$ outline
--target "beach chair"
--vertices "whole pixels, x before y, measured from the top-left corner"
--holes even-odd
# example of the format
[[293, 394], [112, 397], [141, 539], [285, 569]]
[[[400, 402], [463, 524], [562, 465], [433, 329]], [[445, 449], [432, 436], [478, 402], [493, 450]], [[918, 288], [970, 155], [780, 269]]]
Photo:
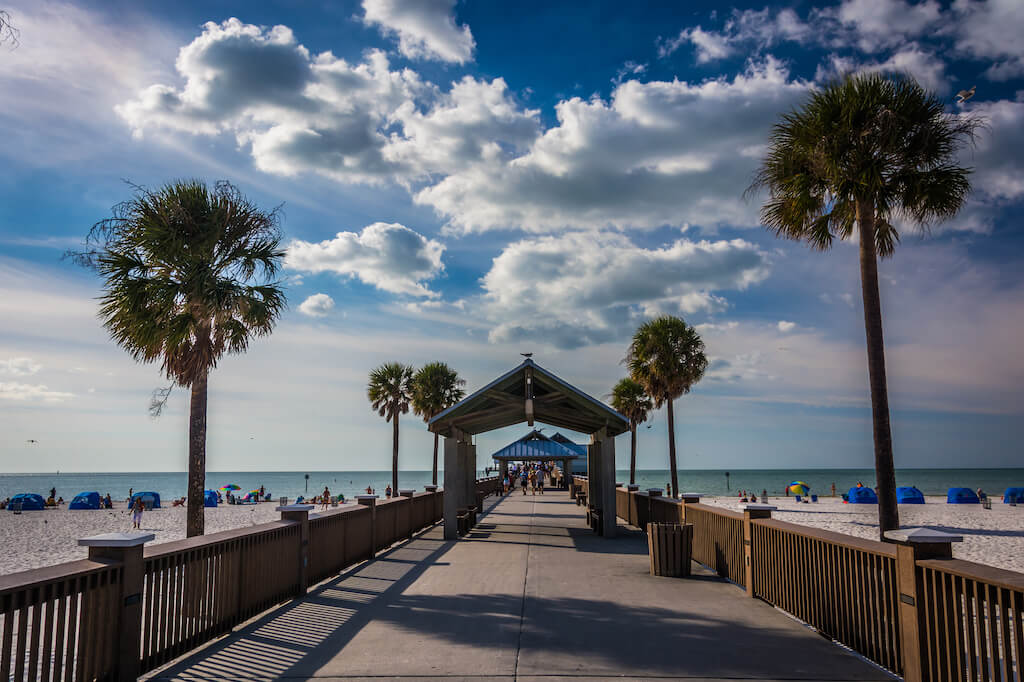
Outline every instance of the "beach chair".
[[817, 503], [818, 501], [818, 497], [816, 494], [812, 494], [811, 497], [811, 502], [813, 503]]
[[20, 500], [16, 502], [10, 502], [10, 508], [14, 514], [22, 514], [23, 508], [23, 504]]
[[797, 503], [801, 503], [802, 501], [802, 496], [798, 495], [796, 495], [795, 498], [795, 502]]
[[279, 500], [279, 505], [282, 506], [287, 506], [288, 502], [288, 498], [286, 497], [280, 497]]

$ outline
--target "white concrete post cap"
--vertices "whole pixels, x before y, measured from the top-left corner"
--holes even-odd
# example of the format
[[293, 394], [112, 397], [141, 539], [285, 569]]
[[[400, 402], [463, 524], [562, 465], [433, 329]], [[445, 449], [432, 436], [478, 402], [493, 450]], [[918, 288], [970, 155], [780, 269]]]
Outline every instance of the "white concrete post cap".
[[918, 543], [942, 543], [963, 542], [963, 536], [925, 528], [907, 528], [905, 529], [891, 530], [884, 533], [885, 537], [896, 542], [909, 544]]
[[371, 495], [364, 494], [360, 495], [357, 495], [356, 498], [358, 500], [374, 500], [378, 499], [379, 495]]
[[778, 508], [775, 506], [763, 504], [749, 504], [744, 506], [744, 510], [749, 511], [774, 511]]
[[400, 496], [401, 495], [412, 495], [416, 492], [415, 491], [414, 489], [403, 489], [399, 491]]
[[311, 511], [316, 507], [311, 504], [292, 504], [290, 505], [284, 505], [276, 507], [274, 511], [283, 512]]
[[662, 496], [664, 492], [664, 489], [655, 488], [651, 488], [647, 490], [649, 495], [654, 496]]
[[155, 533], [138, 532], [120, 533], [115, 532], [102, 534], [79, 539], [77, 545], [88, 547], [133, 547], [138, 546], [155, 539]]

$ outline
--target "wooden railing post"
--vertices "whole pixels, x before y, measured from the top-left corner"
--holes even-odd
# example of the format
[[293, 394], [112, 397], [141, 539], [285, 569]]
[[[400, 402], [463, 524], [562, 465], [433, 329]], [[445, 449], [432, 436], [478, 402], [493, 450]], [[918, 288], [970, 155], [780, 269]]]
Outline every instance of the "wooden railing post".
[[909, 682], [922, 682], [927, 663], [924, 659], [925, 648], [922, 644], [922, 637], [925, 632], [925, 610], [922, 603], [926, 597], [924, 587], [918, 579], [916, 561], [926, 559], [952, 559], [951, 542], [962, 542], [962, 536], [921, 528], [885, 531], [885, 539], [897, 545], [896, 567], [899, 602], [898, 606], [904, 681]]
[[[121, 681], [136, 680], [141, 674], [141, 651], [143, 606], [142, 596], [145, 574], [143, 552], [145, 543], [154, 539], [155, 534], [142, 532], [110, 533], [79, 539], [78, 545], [88, 547], [89, 559], [111, 559], [119, 561], [123, 565], [120, 595], [117, 602], [119, 611], [111, 620], [117, 624], [117, 632], [113, 640], [116, 645], [116, 680]], [[97, 633], [84, 633], [95, 637]]]
[[755, 549], [753, 544], [752, 521], [756, 519], [769, 519], [777, 507], [763, 504], [747, 504], [744, 509], [743, 530], [744, 562], [746, 590], [748, 597], [755, 597], [753, 574], [753, 565]]
[[692, 504], [696, 504], [700, 502], [701, 497], [699, 493], [683, 493], [679, 495], [682, 502], [680, 509], [680, 523], [686, 523], [686, 506]]
[[405, 537], [412, 538], [416, 524], [413, 518], [414, 509], [413, 504], [413, 498], [416, 490], [411, 489], [401, 489], [398, 494], [406, 500], [402, 504], [405, 509], [406, 530]]
[[[280, 512], [282, 520], [300, 522], [300, 546], [298, 559], [299, 563], [299, 578], [296, 590], [296, 595], [305, 595], [308, 589], [309, 579], [309, 557], [310, 547], [309, 512], [314, 509], [314, 505], [300, 504], [277, 506], [274, 510]], [[320, 550], [326, 552], [328, 548], [324, 547]]]
[[[648, 494], [647, 505], [647, 516], [646, 523], [650, 523], [655, 521], [655, 516], [654, 512], [655, 500], [664, 495], [664, 490], [659, 488], [651, 488], [647, 490]], [[646, 525], [642, 530], [646, 531]]]
[[358, 504], [370, 507], [370, 547], [367, 559], [372, 559], [376, 553], [376, 507], [378, 495], [368, 495], [365, 494], [356, 496]]

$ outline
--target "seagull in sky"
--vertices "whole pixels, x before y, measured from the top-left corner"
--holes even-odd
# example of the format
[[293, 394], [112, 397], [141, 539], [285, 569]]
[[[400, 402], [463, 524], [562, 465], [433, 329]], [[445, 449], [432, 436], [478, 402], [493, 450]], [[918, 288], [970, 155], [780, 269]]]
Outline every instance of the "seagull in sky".
[[969, 90], [962, 90], [956, 94], [957, 103], [963, 103], [970, 99], [975, 95], [976, 89], [976, 85]]
[[37, 440], [33, 439], [28, 439], [26, 442], [30, 444], [37, 444], [38, 442]]

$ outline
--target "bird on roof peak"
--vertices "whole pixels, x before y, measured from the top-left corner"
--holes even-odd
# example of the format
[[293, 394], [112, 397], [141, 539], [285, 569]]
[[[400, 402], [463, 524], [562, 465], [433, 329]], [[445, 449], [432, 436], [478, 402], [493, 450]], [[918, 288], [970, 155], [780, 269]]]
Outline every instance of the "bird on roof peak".
[[528, 359], [529, 359], [532, 357], [533, 353], [532, 352], [529, 352], [525, 353], [520, 353], [520, 355]]

